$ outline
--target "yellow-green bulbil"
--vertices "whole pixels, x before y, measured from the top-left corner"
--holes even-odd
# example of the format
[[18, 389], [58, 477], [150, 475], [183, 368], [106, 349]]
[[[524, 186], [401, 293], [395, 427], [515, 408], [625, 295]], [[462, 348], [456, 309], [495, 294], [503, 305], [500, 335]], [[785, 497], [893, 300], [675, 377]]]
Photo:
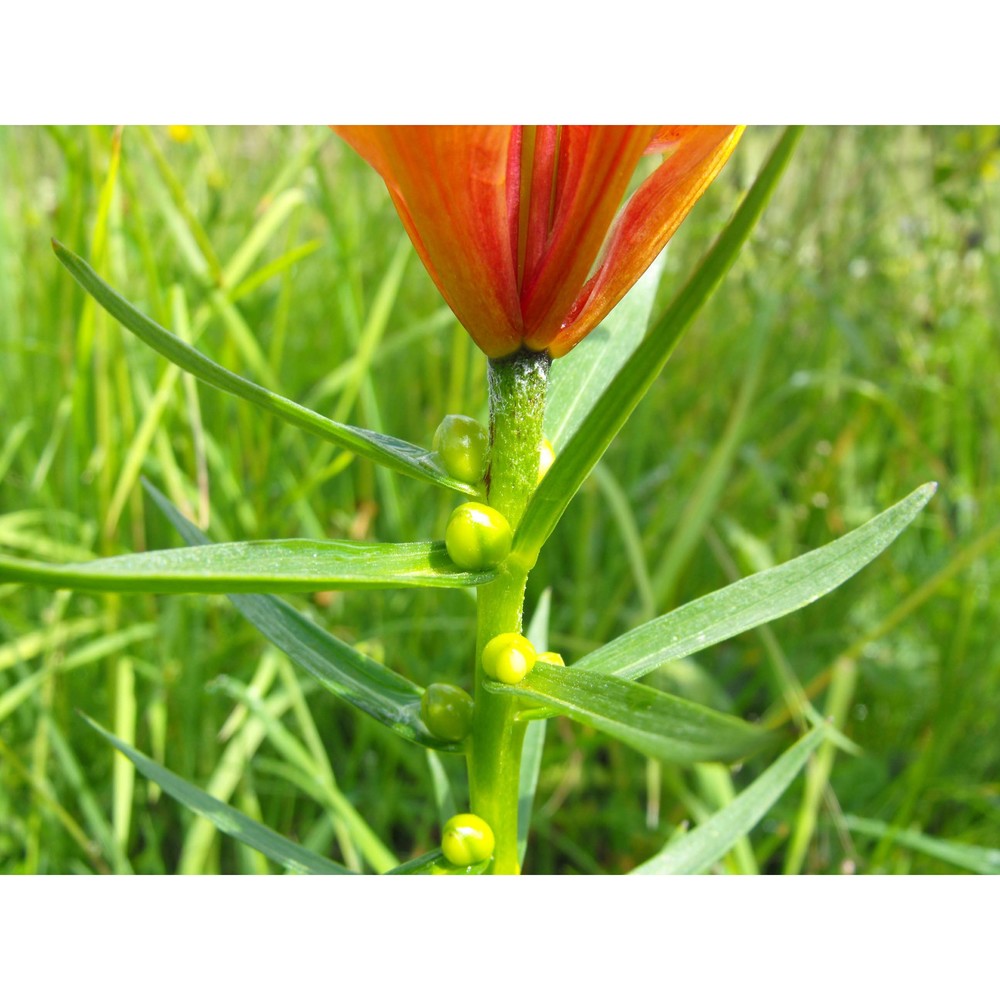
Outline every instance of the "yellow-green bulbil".
[[535, 664], [537, 655], [531, 641], [517, 633], [501, 633], [487, 643], [482, 654], [483, 669], [488, 676], [507, 684], [517, 684], [531, 671]]
[[445, 541], [448, 554], [455, 563], [463, 569], [478, 570], [492, 569], [501, 563], [509, 554], [513, 535], [509, 524], [504, 516], [496, 510], [482, 503], [470, 502], [460, 506], [453, 511], [446, 528]]
[[495, 843], [493, 831], [485, 821], [475, 814], [467, 813], [454, 815], [446, 822], [442, 834], [441, 849], [448, 861], [457, 866], [465, 867], [483, 862], [493, 854]]

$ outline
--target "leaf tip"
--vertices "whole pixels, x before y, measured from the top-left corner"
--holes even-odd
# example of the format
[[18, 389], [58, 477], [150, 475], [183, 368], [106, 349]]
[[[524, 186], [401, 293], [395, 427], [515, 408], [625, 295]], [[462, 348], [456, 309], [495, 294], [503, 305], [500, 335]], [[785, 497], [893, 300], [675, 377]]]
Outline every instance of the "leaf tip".
[[103, 728], [83, 710], [78, 707], [74, 707], [74, 711], [78, 718], [90, 727], [99, 733], [103, 733]]
[[68, 267], [75, 256], [67, 247], [53, 236], [50, 240], [53, 251], [57, 258], [63, 265]]
[[922, 498], [924, 506], [935, 495], [939, 487], [938, 481], [930, 481], [923, 484], [913, 492]]

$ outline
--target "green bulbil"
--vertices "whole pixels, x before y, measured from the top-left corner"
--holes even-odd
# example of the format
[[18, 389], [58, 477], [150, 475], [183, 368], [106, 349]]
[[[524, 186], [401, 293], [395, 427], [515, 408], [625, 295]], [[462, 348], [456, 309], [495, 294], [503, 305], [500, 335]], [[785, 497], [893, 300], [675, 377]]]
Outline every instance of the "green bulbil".
[[448, 861], [457, 866], [465, 867], [478, 864], [486, 860], [493, 854], [495, 843], [493, 831], [485, 821], [474, 813], [453, 815], [446, 823], [442, 834], [441, 849]]
[[463, 415], [449, 414], [442, 420], [434, 435], [433, 448], [438, 453], [441, 463], [448, 474], [459, 480], [476, 485], [482, 481], [485, 473], [489, 442], [487, 429], [475, 419]]
[[481, 503], [471, 502], [460, 506], [453, 511], [446, 528], [445, 541], [448, 554], [455, 563], [463, 569], [479, 571], [494, 568], [506, 558], [511, 548], [513, 533], [505, 517], [495, 509]]
[[439, 683], [435, 683], [428, 686], [421, 699], [420, 716], [429, 731], [438, 738], [452, 742], [461, 742], [468, 734], [471, 728], [474, 703], [472, 697], [464, 690], [454, 685]]
[[484, 648], [482, 656], [483, 669], [489, 677], [507, 684], [517, 684], [533, 669], [537, 656], [534, 646], [526, 637], [517, 633], [501, 633], [489, 641]]

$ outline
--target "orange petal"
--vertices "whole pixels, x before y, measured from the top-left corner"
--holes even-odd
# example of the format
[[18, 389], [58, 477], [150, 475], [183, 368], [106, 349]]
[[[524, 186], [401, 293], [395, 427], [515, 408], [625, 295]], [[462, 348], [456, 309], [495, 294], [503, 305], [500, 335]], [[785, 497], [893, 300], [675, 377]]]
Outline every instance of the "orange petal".
[[667, 125], [660, 125], [656, 130], [645, 150], [645, 154], [664, 153], [673, 149], [691, 132], [699, 126]]
[[559, 139], [561, 128], [557, 126], [537, 126], [532, 129], [533, 136], [532, 161], [529, 174], [522, 171], [520, 179], [520, 214], [524, 231], [521, 237], [523, 249], [519, 256], [519, 286], [523, 288], [525, 276], [530, 277], [538, 268], [547, 246], [551, 230], [558, 159]]
[[383, 177], [405, 227], [427, 269], [457, 318], [488, 356], [501, 356], [515, 350], [521, 342], [522, 324], [516, 278], [516, 262], [512, 254], [507, 178], [512, 128], [496, 126], [444, 126], [422, 127], [394, 126], [334, 127]]
[[558, 164], [551, 229], [544, 253], [532, 273], [526, 273], [522, 285], [521, 299], [527, 346], [542, 350], [560, 329], [590, 272], [603, 244], [635, 168], [655, 129], [648, 126], [563, 126], [559, 139]]
[[[548, 346], [553, 357], [561, 357], [597, 326], [649, 266], [728, 159], [743, 131], [742, 127], [720, 126], [696, 126], [673, 134], [670, 141], [677, 143], [675, 151], [637, 190], [623, 210], [614, 227], [601, 264], [569, 312], [570, 320]], [[652, 143], [661, 141], [659, 131]]]

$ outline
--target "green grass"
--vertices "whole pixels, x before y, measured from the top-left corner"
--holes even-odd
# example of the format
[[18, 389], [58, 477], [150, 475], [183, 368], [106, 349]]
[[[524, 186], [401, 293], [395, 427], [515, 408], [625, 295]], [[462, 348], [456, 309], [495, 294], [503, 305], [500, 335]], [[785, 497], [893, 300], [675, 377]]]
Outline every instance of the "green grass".
[[[995, 129], [809, 129], [749, 245], [553, 534], [529, 583], [529, 612], [551, 586], [550, 646], [571, 661], [649, 617], [842, 535], [930, 479], [941, 489], [917, 522], [868, 570], [804, 611], [658, 671], [654, 685], [747, 717], [788, 724], [806, 696], [864, 750], [852, 757], [828, 744], [723, 870], [953, 872], [1000, 843], [1000, 654], [995, 597], [1000, 537], [1000, 234], [1000, 133]], [[191, 144], [174, 143], [163, 130], [57, 129], [0, 129], [0, 549], [19, 558], [66, 562], [181, 544], [138, 483], [143, 474], [217, 541], [305, 537], [408, 541], [440, 538], [455, 496], [375, 467], [177, 372], [88, 301], [51, 253], [51, 237], [82, 255], [147, 314], [219, 362], [333, 418], [427, 445], [443, 413], [485, 414], [485, 364], [402, 239], [400, 226], [379, 179], [326, 129], [196, 129]], [[426, 755], [325, 694], [245, 624], [223, 597], [96, 595], [0, 584], [0, 872], [276, 870], [159, 792], [83, 723], [81, 711], [168, 769], [313, 851], [367, 872], [425, 854], [437, 845], [441, 772]], [[531, 872], [622, 872], [654, 855], [682, 824], [702, 821], [758, 775], [768, 760], [752, 760], [737, 773], [708, 764], [686, 769], [656, 763], [582, 725], [550, 721], [525, 866]], [[320, 625], [416, 681], [468, 682], [476, 608], [465, 590], [390, 590], [289, 598]], [[659, 301], [665, 304], [722, 227], [778, 133], [754, 128], [670, 245]], [[460, 760], [439, 756], [459, 808], [467, 802]]]

